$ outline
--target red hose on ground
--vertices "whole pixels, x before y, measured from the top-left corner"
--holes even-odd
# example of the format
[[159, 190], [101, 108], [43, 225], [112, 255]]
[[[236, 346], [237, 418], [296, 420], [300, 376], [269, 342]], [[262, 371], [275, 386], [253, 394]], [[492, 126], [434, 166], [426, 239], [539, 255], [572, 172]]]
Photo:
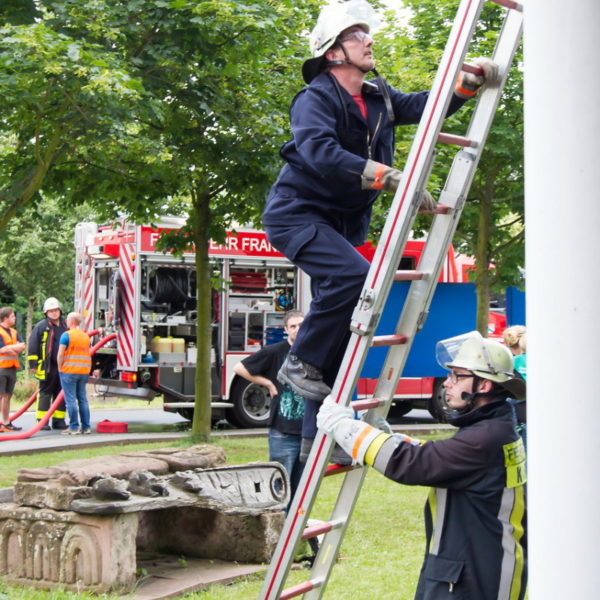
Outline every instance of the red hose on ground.
[[[62, 401], [64, 394], [62, 390], [55, 399], [42, 419], [35, 424], [32, 428], [26, 431], [16, 432], [12, 434], [3, 433], [0, 437], [0, 442], [4, 441], [24, 439], [30, 437], [37, 432], [48, 423], [54, 412]], [[94, 346], [90, 348], [90, 356], [93, 356], [98, 349], [116, 337], [116, 334], [112, 333], [99, 341]], [[28, 401], [28, 403], [13, 415], [10, 418], [11, 421], [22, 414], [31, 404], [37, 395], [37, 391]], [[98, 330], [95, 330], [88, 335], [98, 334]]]
[[19, 417], [28, 409], [38, 396], [38, 390], [32, 394], [32, 395], [22, 406], [9, 417], [9, 421], [11, 422]]

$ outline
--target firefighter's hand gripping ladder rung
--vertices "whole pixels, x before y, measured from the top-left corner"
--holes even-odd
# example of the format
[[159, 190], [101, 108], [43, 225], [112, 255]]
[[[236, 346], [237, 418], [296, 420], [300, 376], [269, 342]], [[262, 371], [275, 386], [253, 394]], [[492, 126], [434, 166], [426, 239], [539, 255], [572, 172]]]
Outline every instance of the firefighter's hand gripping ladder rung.
[[[444, 134], [441, 129], [459, 71], [464, 65], [466, 54], [485, 0], [462, 0], [423, 115], [413, 143], [360, 299], [354, 312], [351, 327], [353, 332], [331, 394], [333, 400], [343, 405], [349, 405], [369, 348], [384, 345], [389, 347], [373, 399], [351, 403], [355, 409], [368, 409], [367, 422], [387, 413], [414, 337], [426, 317], [444, 259], [450, 245], [513, 58], [520, 40], [522, 28], [522, 4], [511, 0], [492, 0], [506, 9], [506, 17], [497, 41], [493, 57], [500, 70], [499, 82], [486, 86], [480, 93], [467, 133], [463, 136]], [[261, 591], [260, 600], [285, 600], [301, 596], [306, 600], [316, 600], [322, 597], [366, 473], [366, 468], [328, 465], [334, 440], [318, 432]], [[418, 271], [396, 271], [398, 264], [418, 210], [420, 193], [425, 187], [432, 167], [435, 147], [439, 142], [459, 146], [442, 192]], [[302, 584], [283, 589], [299, 541], [321, 534], [325, 534], [309, 577]], [[330, 519], [324, 524], [307, 528], [306, 524], [323, 477], [337, 474], [345, 475]], [[388, 335], [376, 337], [374, 331], [394, 280], [412, 281], [396, 330]]]

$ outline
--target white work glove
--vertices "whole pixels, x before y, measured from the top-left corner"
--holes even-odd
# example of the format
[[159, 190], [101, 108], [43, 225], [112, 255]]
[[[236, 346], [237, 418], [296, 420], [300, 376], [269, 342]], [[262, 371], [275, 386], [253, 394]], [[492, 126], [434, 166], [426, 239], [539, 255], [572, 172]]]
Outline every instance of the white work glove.
[[486, 83], [494, 83], [498, 78], [499, 68], [497, 64], [489, 58], [483, 57], [478, 57], [469, 62], [475, 65], [481, 67], [483, 71], [483, 75], [477, 75], [460, 70], [455, 89], [455, 94], [462, 98], [469, 98], [476, 94], [479, 88]]
[[328, 397], [323, 403], [317, 415], [317, 425], [321, 431], [333, 436], [338, 445], [358, 464], [364, 464], [364, 457], [370, 445], [374, 439], [383, 433], [383, 432], [362, 421], [353, 418], [354, 412], [351, 408], [340, 406]]
[[389, 424], [386, 419], [382, 416], [378, 416], [373, 419], [373, 426], [387, 434], [393, 435], [393, 432]]
[[[361, 177], [361, 189], [366, 190], [382, 190], [395, 192], [397, 189], [402, 176], [402, 172], [396, 169], [374, 161], [368, 158]], [[433, 210], [436, 206], [436, 202], [427, 190], [422, 190], [420, 200], [420, 207], [425, 210]]]
[[346, 407], [336, 403], [328, 396], [325, 399], [317, 415], [317, 427], [327, 434], [333, 434], [336, 427], [342, 419], [350, 419], [354, 420], [355, 414], [354, 410], [350, 407]]
[[420, 198], [420, 208], [423, 210], [431, 211], [435, 209], [437, 205], [436, 201], [433, 197], [427, 190], [422, 190]]

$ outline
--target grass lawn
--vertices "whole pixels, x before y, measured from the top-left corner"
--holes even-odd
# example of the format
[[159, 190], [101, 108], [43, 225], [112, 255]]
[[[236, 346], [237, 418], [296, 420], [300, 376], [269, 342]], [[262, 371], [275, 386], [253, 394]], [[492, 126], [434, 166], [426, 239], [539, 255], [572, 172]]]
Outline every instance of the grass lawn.
[[[369, 470], [361, 495], [357, 502], [352, 520], [342, 546], [341, 555], [323, 597], [338, 600], [379, 600], [390, 598], [397, 600], [409, 600], [413, 598], [424, 549], [424, 536], [422, 510], [427, 492], [426, 488], [402, 486], [387, 480], [377, 472]], [[0, 488], [14, 484], [18, 468], [52, 465], [73, 458], [110, 454], [124, 451], [123, 445], [14, 457], [0, 457]], [[182, 597], [190, 600], [251, 600], [258, 597], [264, 576], [256, 575], [222, 586], [215, 585]], [[230, 439], [214, 436], [212, 443], [224, 447], [229, 464], [267, 460], [267, 438]], [[0, 583], [0, 600], [70, 600], [99, 597], [81, 593], [77, 594], [64, 591], [39, 591], [8, 586]], [[321, 519], [328, 519], [341, 477], [324, 479], [312, 516]], [[288, 579], [287, 586], [302, 582], [309, 576], [309, 570], [293, 571]], [[130, 445], [126, 446], [127, 451], [166, 446], [162, 443]], [[118, 596], [105, 594], [102, 598], [114, 600]]]

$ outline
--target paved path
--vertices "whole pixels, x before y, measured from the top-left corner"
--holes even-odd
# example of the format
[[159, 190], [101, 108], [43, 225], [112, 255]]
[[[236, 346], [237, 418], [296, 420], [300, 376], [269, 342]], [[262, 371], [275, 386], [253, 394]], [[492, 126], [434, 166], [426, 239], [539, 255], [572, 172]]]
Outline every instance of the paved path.
[[[92, 435], [62, 436], [60, 431], [40, 431], [31, 437], [20, 440], [0, 441], [0, 456], [38, 453], [55, 451], [71, 447], [93, 447], [105, 445], [150, 442], [168, 442], [188, 436], [189, 422], [176, 413], [170, 413], [156, 408], [128, 409], [112, 408], [92, 411], [91, 415]], [[415, 435], [422, 434], [429, 431], [452, 428], [450, 426], [435, 423], [431, 420], [425, 423], [414, 420], [422, 421], [422, 411], [414, 411], [415, 417], [404, 418], [392, 425], [393, 431], [400, 431]], [[97, 423], [106, 420], [117, 422], [124, 422], [128, 424], [128, 434], [101, 434], [96, 432]], [[267, 428], [237, 430], [233, 429], [214, 430], [215, 435], [243, 437], [255, 437], [266, 436]], [[16, 422], [25, 431], [33, 427], [35, 423], [35, 413], [31, 411], [23, 414]]]

